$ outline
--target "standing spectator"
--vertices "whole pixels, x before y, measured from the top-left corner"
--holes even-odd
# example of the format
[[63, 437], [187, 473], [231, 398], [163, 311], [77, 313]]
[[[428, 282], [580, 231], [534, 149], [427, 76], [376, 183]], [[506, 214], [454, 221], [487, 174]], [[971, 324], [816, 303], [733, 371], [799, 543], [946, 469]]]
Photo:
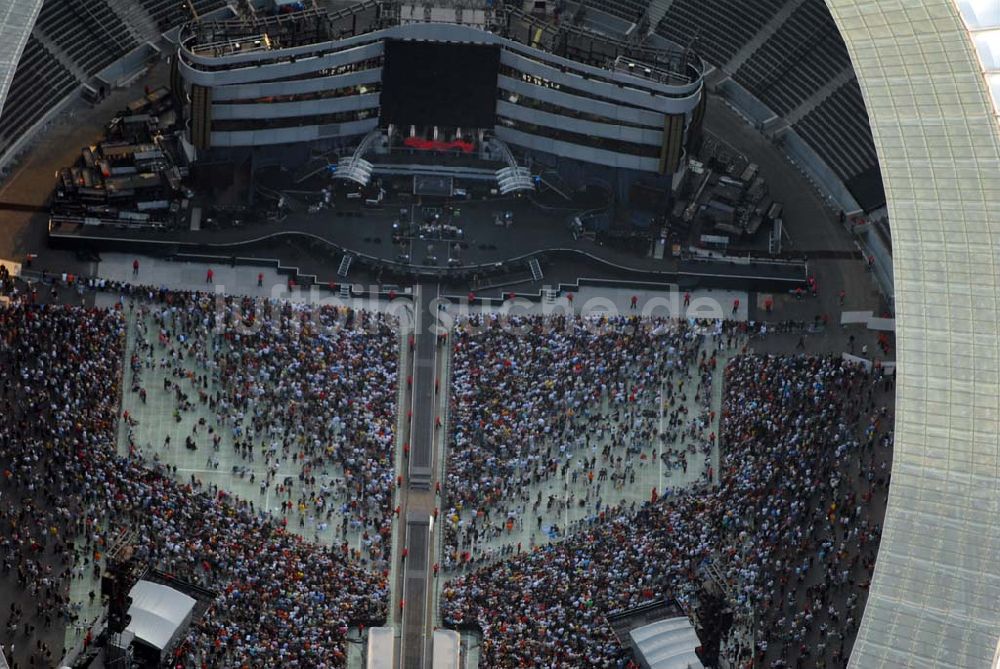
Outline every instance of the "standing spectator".
[[[227, 298], [219, 309], [196, 295], [162, 290], [129, 309], [51, 308], [19, 300], [0, 308], [0, 332], [19, 333], [0, 344], [0, 490], [0, 561], [37, 603], [37, 612], [25, 612], [20, 629], [34, 655], [34, 666], [53, 666], [47, 649], [31, 638], [54, 615], [71, 624], [81, 621], [68, 593], [71, 580], [100, 578], [104, 548], [125, 530], [135, 534], [136, 560], [218, 593], [200, 620], [191, 626], [177, 652], [177, 664], [187, 667], [345, 667], [347, 629], [357, 622], [384, 619], [388, 605], [388, 575], [365, 565], [360, 550], [382, 555], [391, 496], [384, 493], [391, 478], [395, 339], [391, 331], [365, 327], [370, 315], [326, 308], [310, 323], [306, 305]], [[210, 407], [229, 433], [238, 433], [241, 452], [260, 450], [264, 458], [292, 457], [318, 472], [327, 458], [342, 457], [337, 470], [350, 471], [352, 496], [373, 524], [368, 541], [320, 546], [287, 531], [286, 521], [197, 478], [175, 481], [176, 470], [144, 456], [118, 400], [123, 377], [138, 394], [146, 364], [173, 367], [166, 380], [179, 409], [196, 402]], [[153, 333], [151, 341], [138, 340], [127, 373], [122, 374], [127, 315], [141, 312], [133, 329]], [[299, 513], [315, 513], [323, 493], [304, 472], [295, 489], [306, 487]], [[258, 334], [235, 336], [235, 321], [254, 311], [266, 321]], [[117, 454], [118, 419], [128, 443], [125, 457]], [[292, 514], [297, 503], [288, 484], [283, 501]], [[217, 392], [200, 396], [209, 375]], [[259, 427], [264, 447], [245, 435]], [[201, 374], [188, 373], [180, 361], [187, 359]], [[332, 327], [338, 318], [354, 325]]]
[[733, 611], [752, 610], [741, 635], [758, 640], [760, 667], [829, 667], [834, 653], [830, 630], [835, 628], [842, 639], [855, 633], [859, 599], [868, 589], [881, 530], [865, 516], [873, 490], [878, 490], [883, 504], [888, 484], [886, 470], [873, 464], [874, 443], [891, 444], [891, 431], [881, 435], [883, 408], [871, 410], [873, 377], [862, 367], [830, 357], [740, 355], [725, 370], [723, 442], [718, 482], [653, 495], [640, 509], [634, 503], [613, 508], [570, 537], [512, 557], [446, 583], [440, 607], [447, 625], [477, 624], [483, 631], [481, 668], [543, 667], [547, 669], [624, 668], [631, 653], [622, 647], [607, 622], [607, 616], [664, 598], [676, 598], [684, 608], [697, 607], [705, 580], [726, 584]]

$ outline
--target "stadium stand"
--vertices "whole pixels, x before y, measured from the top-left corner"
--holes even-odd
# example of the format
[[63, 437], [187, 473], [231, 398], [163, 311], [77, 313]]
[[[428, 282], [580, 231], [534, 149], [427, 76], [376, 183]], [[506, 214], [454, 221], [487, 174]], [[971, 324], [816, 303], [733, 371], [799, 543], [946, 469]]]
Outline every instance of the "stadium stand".
[[877, 158], [863, 98], [856, 78], [839, 88], [793, 127], [823, 158], [831, 169], [845, 182], [877, 165]]
[[820, 90], [822, 86], [851, 65], [850, 58], [837, 29], [822, 0], [805, 0], [788, 19], [734, 74], [734, 79], [746, 88], [778, 114], [787, 114]]
[[[138, 43], [121, 16], [104, 0], [45, 0], [18, 66], [0, 118], [0, 155], [36, 121], [72, 92], [81, 82], [79, 77], [94, 75], [136, 47]], [[192, 19], [192, 13], [186, 4], [173, 0], [142, 0], [142, 4], [162, 32]], [[226, 4], [224, 0], [192, 0], [193, 10], [199, 15], [218, 9]]]
[[185, 8], [185, 4], [193, 5], [194, 12], [199, 16], [218, 9], [226, 4], [225, 0], [194, 0], [189, 3], [182, 3], [175, 0], [141, 0], [142, 5], [154, 20], [161, 31], [166, 31], [192, 19], [192, 14], [190, 10]]
[[16, 139], [51, 107], [71, 92], [79, 83], [73, 76], [33, 35], [27, 43], [14, 77], [0, 120], [0, 151]]
[[751, 40], [784, 3], [784, 0], [761, 0], [751, 3], [741, 2], [737, 0], [676, 0], [670, 7], [657, 27], [656, 32], [666, 38], [685, 45], [696, 39], [695, 48], [710, 63], [720, 66], [729, 61], [737, 51]]
[[94, 74], [137, 46], [127, 27], [103, 0], [50, 0], [43, 5], [34, 29], [50, 39], [88, 75]]
[[647, 10], [650, 3], [646, 0], [586, 0], [582, 3], [588, 7], [598, 10], [623, 19], [632, 23], [638, 23]]
[[[880, 173], [865, 106], [857, 81], [853, 76], [824, 99], [824, 86], [832, 87], [852, 63], [838, 30], [823, 0], [805, 0], [732, 74], [733, 79], [780, 116], [788, 116], [797, 110], [802, 118], [788, 118], [791, 125], [844, 183], [864, 208], [876, 207], [885, 202], [880, 183]], [[656, 33], [681, 44], [691, 44], [711, 64], [724, 68], [740, 50], [747, 46], [785, 3], [780, 0], [766, 0], [749, 4], [731, 0], [675, 0], [658, 25]]]

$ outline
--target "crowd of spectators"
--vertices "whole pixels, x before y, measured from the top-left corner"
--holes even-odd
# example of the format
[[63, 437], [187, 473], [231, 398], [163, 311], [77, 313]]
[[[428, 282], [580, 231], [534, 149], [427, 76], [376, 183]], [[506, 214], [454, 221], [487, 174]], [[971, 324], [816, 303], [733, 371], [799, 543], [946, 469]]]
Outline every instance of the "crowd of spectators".
[[[761, 666], [844, 666], [864, 602], [882, 528], [867, 517], [874, 498], [884, 501], [889, 482], [888, 463], [892, 418], [879, 401], [892, 381], [835, 357], [739, 355], [726, 367], [719, 480], [670, 491], [637, 509], [635, 502], [612, 509], [566, 540], [538, 547], [449, 582], [444, 588], [441, 605], [446, 625], [476, 625], [483, 634], [481, 667], [624, 667], [629, 658], [606, 623], [606, 615], [665, 597], [674, 598], [685, 607], [697, 607], [697, 592], [707, 580], [726, 594], [737, 613], [754, 611], [752, 636]], [[483, 404], [484, 419], [501, 413], [501, 404]], [[600, 388], [607, 373], [594, 370], [594, 384]]]
[[[477, 548], [529, 523], [533, 540], [542, 532], [544, 517], [563, 517], [565, 505], [580, 506], [587, 518], [605, 514], [616, 491], [635, 484], [637, 470], [654, 466], [687, 472], [689, 463], [710, 478], [715, 415], [711, 408], [711, 389], [717, 349], [730, 339], [715, 325], [621, 316], [564, 317], [480, 315], [467, 318], [456, 327], [452, 368], [452, 428], [446, 471], [445, 570], [497, 556], [494, 548], [479, 552]], [[541, 488], [551, 480], [562, 482], [556, 495], [544, 495]], [[555, 526], [552, 536], [564, 535], [569, 528]], [[513, 547], [507, 546], [499, 554], [509, 554]]]
[[[321, 547], [285, 530], [282, 522], [219, 490], [205, 491], [175, 481], [168, 469], [133, 450], [129, 457], [117, 456], [115, 442], [119, 411], [128, 301], [124, 299], [112, 310], [34, 303], [30, 290], [0, 309], [0, 514], [0, 562], [5, 573], [16, 572], [19, 585], [36, 600], [25, 611], [19, 603], [11, 607], [6, 628], [19, 649], [29, 648], [31, 665], [50, 666], [62, 650], [43, 647], [33, 628], [74, 621], [78, 612], [68, 596], [71, 580], [98, 576], [109, 546], [125, 531], [133, 533], [136, 560], [218, 593], [203, 618], [192, 627], [176, 654], [178, 667], [332, 667], [346, 664], [345, 638], [350, 624], [384, 620], [388, 603], [388, 573], [366, 568], [341, 546]], [[177, 345], [187, 317], [221, 329], [217, 337], [234, 339], [220, 349], [219, 370], [232, 375], [235, 363], [247, 365], [246, 378], [226, 382], [224, 396], [255, 387], [250, 370], [270, 373], [285, 381], [286, 395], [276, 400], [273, 417], [295, 405], [300, 416], [320, 413], [322, 386], [338, 387], [333, 377], [318, 378], [314, 366], [341, 354], [366, 355], [366, 349], [349, 335], [323, 334], [300, 313], [281, 307], [257, 335], [245, 335], [235, 321], [240, 304], [230, 303], [218, 322], [196, 302], [206, 296], [162, 290], [129, 289], [130, 295], [148, 301], [149, 315], [177, 309], [165, 324], [176, 354], [197, 355], [196, 351]], [[352, 413], [343, 404], [347, 395], [362, 400], [353, 385], [329, 392], [341, 400], [330, 409], [350, 423], [344, 429], [358, 431], [364, 412]], [[290, 368], [282, 373], [266, 358], [298, 337], [302, 359], [277, 358]], [[326, 335], [336, 343], [321, 352], [308, 348]], [[241, 361], [235, 338], [255, 344]], [[329, 416], [315, 414], [315, 427]], [[242, 325], [257, 317], [245, 312]], [[142, 355], [132, 365], [142, 368]]]
[[[399, 342], [390, 317], [377, 312], [259, 299], [205, 297], [167, 304], [141, 302], [134, 311], [134, 343], [131, 358], [130, 391], [143, 401], [154, 393], [168, 394], [177, 424], [185, 414], [192, 416], [190, 432], [183, 436], [185, 448], [206, 453], [206, 465], [218, 467], [220, 449], [232, 450], [233, 474], [249, 481], [262, 502], [279, 509], [283, 520], [305, 535], [307, 523], [317, 541], [321, 530], [336, 522], [340, 541], [347, 542], [349, 529], [360, 539], [363, 560], [384, 569], [389, 559], [394, 470], [393, 454]], [[173, 443], [167, 434], [162, 445], [141, 441], [147, 431], [130, 430], [131, 447], [157, 459], [165, 448], [181, 449], [180, 434]], [[152, 384], [153, 375], [164, 380]]]
[[[78, 616], [67, 594], [69, 581], [96, 577], [106, 550], [123, 529], [135, 531], [140, 561], [215, 591], [218, 596], [178, 650], [177, 666], [343, 666], [348, 625], [385, 619], [388, 597], [386, 558], [391, 480], [395, 342], [388, 324], [377, 315], [319, 308], [120, 285], [108, 287], [122, 295], [117, 309], [90, 309], [38, 304], [31, 291], [0, 311], [0, 562], [35, 600], [35, 612], [11, 605], [5, 631], [42, 666], [52, 663], [54, 649], [33, 640], [34, 631]], [[694, 608], [702, 582], [713, 579], [738, 610], [753, 610], [753, 637], [760, 666], [843, 666], [862, 610], [881, 531], [868, 512], [886, 499], [893, 418], [883, 402], [892, 380], [832, 357], [739, 355], [726, 366], [719, 472], [704, 463], [705, 475], [689, 487], [656, 491], [649, 503], [602, 504], [597, 489], [585, 500], [595, 504], [583, 528], [560, 542], [530, 548], [444, 585], [441, 606], [446, 625], [476, 625], [484, 632], [482, 667], [620, 667], [628, 663], [604, 616], [665, 596]], [[511, 512], [532, 522], [542, 501], [523, 491], [553, 476], [590, 476], [615, 486], [657, 441], [684, 444], [661, 451], [670, 467], [709, 453], [715, 440], [705, 394], [716, 366], [715, 351], [740, 345], [737, 331], [712, 324], [671, 323], [624, 318], [562, 319], [474, 317], [456, 332], [452, 411], [453, 432], [446, 486], [446, 560], [463, 562], [457, 545], [478, 533], [500, 532]], [[210, 453], [220, 432], [245, 460], [285, 458], [301, 463], [300, 475], [291, 487], [265, 475], [265, 483], [295, 502], [299, 515], [330, 510], [323, 483], [310, 480], [323, 467], [337, 467], [361, 503], [341, 509], [367, 526], [367, 552], [315, 545], [287, 531], [288, 516], [277, 519], [215, 487], [181, 482], [131, 434], [129, 457], [115, 455], [121, 391], [145, 397], [151, 367], [167, 370], [178, 413], [203, 403], [216, 415], [216, 429], [190, 438]], [[120, 389], [128, 319], [134, 318], [136, 349]], [[645, 410], [659, 403], [665, 410], [663, 428]], [[688, 394], [696, 398], [697, 414], [683, 412]]]

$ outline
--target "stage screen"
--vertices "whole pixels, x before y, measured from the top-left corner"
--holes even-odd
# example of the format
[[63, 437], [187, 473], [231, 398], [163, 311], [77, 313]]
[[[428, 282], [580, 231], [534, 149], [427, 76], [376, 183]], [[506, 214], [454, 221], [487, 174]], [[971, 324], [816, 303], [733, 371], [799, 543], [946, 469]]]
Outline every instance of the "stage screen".
[[463, 129], [494, 127], [500, 47], [487, 45], [387, 40], [382, 78], [380, 125], [459, 127]]

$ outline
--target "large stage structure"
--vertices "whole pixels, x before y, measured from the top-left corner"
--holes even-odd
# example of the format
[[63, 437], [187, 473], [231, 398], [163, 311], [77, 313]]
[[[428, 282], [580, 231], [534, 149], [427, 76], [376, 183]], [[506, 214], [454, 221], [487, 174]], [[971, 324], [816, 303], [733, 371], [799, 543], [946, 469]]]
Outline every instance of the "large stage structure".
[[[700, 139], [704, 106], [702, 61], [692, 52], [658, 37], [655, 46], [633, 36], [600, 34], [561, 19], [558, 11], [514, 6], [420, 6], [368, 0], [333, 13], [313, 7], [305, 11], [271, 14], [245, 6], [243, 17], [192, 22], [182, 29], [173, 85], [185, 100], [186, 136], [197, 155], [226, 159], [253, 155], [256, 163], [296, 165], [318, 150], [353, 155], [365, 181], [385, 164], [437, 162], [433, 154], [449, 153], [466, 158], [468, 167], [500, 163], [521, 190], [531, 187], [529, 173], [554, 172], [573, 189], [595, 183], [612, 186], [621, 201], [637, 183], [669, 191], [683, 172], [687, 149]], [[352, 154], [362, 145], [368, 155]]]

